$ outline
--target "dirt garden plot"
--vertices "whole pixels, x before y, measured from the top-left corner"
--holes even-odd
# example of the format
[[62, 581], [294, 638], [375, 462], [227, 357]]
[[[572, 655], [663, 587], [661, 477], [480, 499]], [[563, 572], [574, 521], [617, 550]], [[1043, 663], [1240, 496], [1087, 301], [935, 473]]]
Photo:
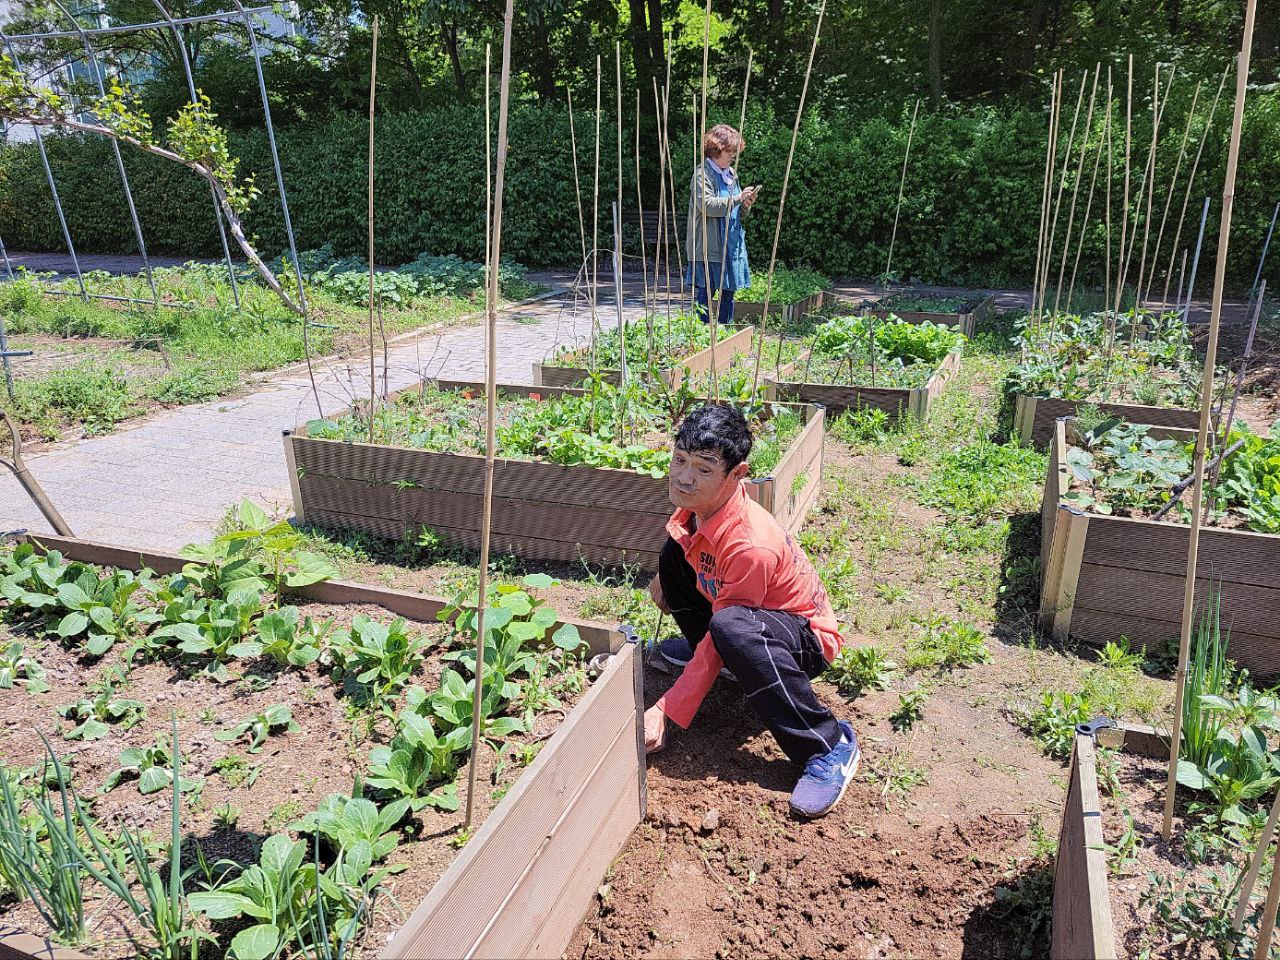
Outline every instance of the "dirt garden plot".
[[[370, 643], [394, 643], [363, 632], [371, 621], [396, 623], [425, 647], [400, 683], [427, 691], [448, 689], [450, 625], [436, 616], [449, 605], [440, 599], [339, 581], [323, 581], [292, 591], [299, 626], [324, 624], [319, 660], [282, 666], [237, 648], [225, 681], [191, 672], [194, 663], [171, 657], [131, 664], [115, 649], [100, 660], [39, 631], [40, 617], [10, 617], [0, 632], [6, 650], [16, 641], [37, 664], [40, 683], [24, 693], [22, 680], [0, 700], [0, 723], [8, 732], [2, 761], [13, 770], [40, 766], [45, 747], [31, 730], [50, 736], [99, 829], [109, 832], [124, 826], [163, 838], [169, 829], [169, 797], [163, 757], [152, 770], [149, 752], [167, 746], [171, 719], [176, 717], [182, 754], [184, 860], [254, 864], [268, 838], [307, 829], [301, 822], [368, 776], [366, 790], [386, 804], [374, 758], [380, 745], [404, 736], [389, 709], [416, 710], [395, 693], [383, 712], [362, 711], [353, 673], [335, 685], [328, 653], [348, 631]], [[589, 651], [610, 657], [594, 684], [579, 665], [560, 675], [552, 701], [525, 713], [517, 729], [495, 729], [480, 761], [474, 833], [458, 832], [464, 816], [456, 801], [426, 799], [378, 829], [395, 869], [381, 882], [359, 941], [389, 957], [454, 956], [473, 949], [498, 953], [561, 950], [611, 856], [644, 810], [635, 720], [638, 679], [624, 635], [595, 623], [572, 625]], [[106, 891], [88, 884], [89, 939], [78, 948], [94, 958], [138, 956], [140, 930]], [[145, 562], [160, 574], [181, 568], [180, 558], [134, 552], [50, 537], [63, 558], [126, 566]], [[99, 711], [99, 730], [64, 741], [82, 715], [59, 721], [55, 709], [97, 695], [103, 704], [132, 704], [125, 720]], [[0, 900], [0, 921], [22, 930], [45, 932], [31, 901]], [[237, 734], [236, 723], [284, 709], [277, 726]], [[453, 904], [461, 898], [471, 905], [469, 922], [459, 922]], [[233, 933], [238, 925], [214, 924], [214, 933]], [[557, 864], [575, 865], [567, 876]]]

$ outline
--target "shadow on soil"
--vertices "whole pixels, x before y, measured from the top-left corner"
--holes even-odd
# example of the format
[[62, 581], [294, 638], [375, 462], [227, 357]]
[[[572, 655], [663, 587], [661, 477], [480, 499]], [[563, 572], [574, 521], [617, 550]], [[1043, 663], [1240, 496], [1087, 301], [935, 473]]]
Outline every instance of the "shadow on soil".
[[1034, 861], [995, 888], [993, 900], [975, 908], [964, 925], [962, 957], [966, 960], [989, 960], [994, 957], [1027, 958], [1048, 956], [1052, 910], [1053, 861]]
[[1039, 513], [1019, 513], [1009, 517], [1009, 532], [1002, 557], [999, 593], [996, 605], [996, 633], [1004, 642], [1022, 644], [1035, 629], [1039, 602], [1041, 529]]

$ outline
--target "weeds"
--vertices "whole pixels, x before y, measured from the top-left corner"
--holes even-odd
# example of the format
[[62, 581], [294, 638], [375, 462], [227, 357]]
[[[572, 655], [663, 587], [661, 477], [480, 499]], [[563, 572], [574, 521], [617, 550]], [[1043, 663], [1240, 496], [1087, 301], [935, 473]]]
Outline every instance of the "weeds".
[[935, 668], [942, 670], [965, 668], [988, 661], [990, 657], [984, 633], [971, 625], [951, 623], [941, 617], [934, 617], [920, 624], [922, 634], [909, 645], [907, 663], [909, 669]]
[[890, 660], [882, 649], [873, 645], [845, 646], [828, 667], [823, 679], [833, 683], [842, 694], [851, 698], [857, 698], [866, 690], [886, 690], [898, 668], [894, 661]]

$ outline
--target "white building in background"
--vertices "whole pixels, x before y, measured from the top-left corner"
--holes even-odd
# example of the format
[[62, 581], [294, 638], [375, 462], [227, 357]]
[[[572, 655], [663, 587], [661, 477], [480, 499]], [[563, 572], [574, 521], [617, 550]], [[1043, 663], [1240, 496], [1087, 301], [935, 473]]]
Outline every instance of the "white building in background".
[[[288, 0], [283, 6], [283, 15], [274, 11], [256, 16], [254, 25], [260, 42], [269, 47], [272, 39], [298, 36], [305, 33], [296, 0]], [[77, 79], [92, 79], [88, 65], [79, 61], [60, 68], [50, 75], [37, 79], [37, 85], [55, 89], [64, 88], [70, 82]], [[30, 124], [13, 124], [0, 120], [0, 141], [13, 143], [34, 141], [34, 133]], [[0, 0], [0, 26], [6, 26], [24, 9], [23, 0]], [[153, 69], [145, 63], [137, 65], [128, 71], [128, 80], [137, 85], [149, 78]], [[244, 38], [244, 26], [237, 22], [228, 27], [228, 35]], [[243, 0], [245, 7], [268, 5], [264, 0]], [[97, 18], [101, 27], [109, 26], [106, 14], [101, 12]], [[234, 14], [235, 6], [233, 0], [226, 0], [225, 9]], [[81, 14], [81, 23], [85, 24], [88, 18]], [[74, 1], [68, 8], [76, 9]], [[22, 52], [19, 44], [19, 57]]]

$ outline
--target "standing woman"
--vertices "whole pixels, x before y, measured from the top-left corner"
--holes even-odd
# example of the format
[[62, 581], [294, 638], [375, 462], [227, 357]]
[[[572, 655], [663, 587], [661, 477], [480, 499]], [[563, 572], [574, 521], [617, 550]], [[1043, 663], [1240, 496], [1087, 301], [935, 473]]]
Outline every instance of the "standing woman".
[[718, 124], [706, 133], [703, 140], [704, 161], [692, 175], [686, 244], [689, 255], [685, 280], [694, 286], [696, 312], [705, 324], [710, 319], [709, 290], [721, 290], [717, 323], [732, 323], [734, 308], [734, 291], [750, 286], [751, 280], [742, 221], [757, 199], [760, 187], [740, 188], [733, 165], [745, 144], [741, 134], [728, 124]]

